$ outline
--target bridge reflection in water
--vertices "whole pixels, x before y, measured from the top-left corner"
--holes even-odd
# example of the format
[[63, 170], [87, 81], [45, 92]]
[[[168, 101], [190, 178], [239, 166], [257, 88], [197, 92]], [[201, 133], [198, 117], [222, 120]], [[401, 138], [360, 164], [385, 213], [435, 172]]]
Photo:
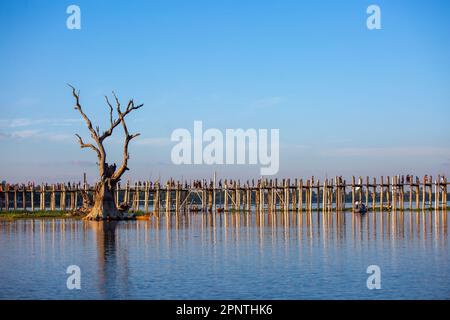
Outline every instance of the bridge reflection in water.
[[[271, 212], [211, 213], [172, 213], [153, 216], [148, 220], [116, 222], [90, 222], [78, 220], [47, 219], [0, 221], [0, 260], [0, 298], [51, 298], [114, 299], [118, 298], [181, 299], [208, 299], [239, 298], [258, 299], [353, 298], [364, 299], [381, 298], [385, 299], [410, 298], [448, 298], [450, 294], [450, 268], [447, 211], [400, 212], [369, 212], [362, 216], [348, 212]], [[383, 289], [375, 293], [365, 287], [367, 265], [380, 264], [383, 276]], [[80, 266], [82, 273], [82, 289], [77, 292], [66, 289], [66, 267], [74, 264]]]

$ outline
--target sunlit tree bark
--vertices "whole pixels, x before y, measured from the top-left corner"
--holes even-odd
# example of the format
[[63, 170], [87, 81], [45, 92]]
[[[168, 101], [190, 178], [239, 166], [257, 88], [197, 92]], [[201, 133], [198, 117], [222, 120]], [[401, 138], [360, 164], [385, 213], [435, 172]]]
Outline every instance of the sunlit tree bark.
[[[101, 134], [99, 127], [94, 128], [91, 121], [84, 112], [80, 103], [80, 95], [73, 86], [69, 85], [72, 89], [72, 94], [75, 100], [75, 108], [80, 113], [88, 128], [92, 139], [92, 143], [85, 143], [80, 135], [76, 134], [81, 148], [88, 148], [94, 150], [97, 155], [100, 181], [96, 185], [94, 193], [93, 205], [85, 219], [92, 220], [107, 220], [105, 219], [119, 220], [127, 217], [126, 212], [118, 207], [114, 197], [116, 187], [122, 176], [128, 169], [127, 165], [129, 157], [128, 148], [129, 142], [140, 134], [130, 134], [125, 121], [125, 117], [134, 110], [141, 108], [144, 104], [135, 105], [134, 100], [129, 100], [125, 110], [122, 111], [119, 100], [113, 91], [117, 119], [114, 118], [114, 108], [106, 95], [105, 97], [106, 103], [109, 109], [109, 119], [110, 125], [108, 129]], [[103, 143], [105, 139], [111, 136], [115, 128], [121, 124], [125, 135], [123, 147], [123, 157], [121, 165], [117, 168], [116, 164], [110, 165], [106, 161], [106, 153]]]

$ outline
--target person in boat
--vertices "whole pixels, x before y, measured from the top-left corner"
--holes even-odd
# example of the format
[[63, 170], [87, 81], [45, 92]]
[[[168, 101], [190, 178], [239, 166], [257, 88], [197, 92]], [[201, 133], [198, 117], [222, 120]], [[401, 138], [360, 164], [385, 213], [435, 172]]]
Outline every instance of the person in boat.
[[363, 203], [359, 203], [359, 201], [356, 201], [355, 204], [355, 212], [359, 212], [362, 213], [366, 212], [366, 208], [364, 204]]

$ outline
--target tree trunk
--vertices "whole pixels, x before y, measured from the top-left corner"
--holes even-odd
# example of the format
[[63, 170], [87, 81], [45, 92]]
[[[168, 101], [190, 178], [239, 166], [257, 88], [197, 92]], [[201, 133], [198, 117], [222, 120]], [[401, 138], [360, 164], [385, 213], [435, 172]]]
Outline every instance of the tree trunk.
[[116, 186], [115, 184], [109, 184], [105, 182], [100, 182], [94, 194], [94, 205], [87, 216], [84, 218], [87, 220], [109, 220], [107, 219], [115, 220], [119, 220], [124, 218], [124, 214], [118, 208], [115, 201], [114, 197], [114, 193]]
[[[109, 108], [109, 113], [110, 127], [100, 135], [100, 131], [99, 127], [94, 128], [91, 121], [83, 111], [80, 103], [79, 96], [74, 87], [69, 85], [72, 89], [72, 93], [76, 101], [75, 109], [79, 111], [87, 126], [96, 145], [89, 143], [84, 143], [80, 135], [76, 134], [78, 138], [81, 148], [89, 148], [95, 151], [97, 155], [100, 178], [101, 179], [95, 190], [93, 199], [94, 205], [85, 218], [87, 220], [117, 220], [134, 218], [134, 215], [128, 216], [127, 212], [128, 208], [127, 204], [120, 205], [115, 202], [114, 195], [116, 189], [117, 183], [128, 169], [127, 165], [129, 157], [128, 146], [130, 141], [140, 135], [139, 133], [134, 134], [130, 134], [126, 125], [125, 118], [129, 113], [142, 107], [144, 104], [135, 105], [133, 99], [129, 100], [125, 111], [122, 111], [119, 100], [113, 91], [114, 97], [116, 101], [117, 119], [113, 119], [113, 107], [105, 95], [105, 98]], [[106, 153], [103, 144], [104, 140], [112, 135], [113, 131], [119, 124], [122, 124], [125, 136], [123, 151], [123, 158], [121, 166], [116, 170], [116, 164], [110, 165], [106, 162]]]

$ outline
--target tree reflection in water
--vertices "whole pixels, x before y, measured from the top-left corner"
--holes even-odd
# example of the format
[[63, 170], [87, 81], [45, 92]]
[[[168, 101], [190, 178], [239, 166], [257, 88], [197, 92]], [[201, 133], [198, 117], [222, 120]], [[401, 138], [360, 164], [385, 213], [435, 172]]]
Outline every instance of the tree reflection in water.
[[[127, 222], [107, 221], [84, 221], [87, 225], [89, 229], [93, 230], [96, 238], [97, 253], [98, 261], [98, 288], [103, 299], [119, 298], [118, 294], [122, 295], [126, 295], [128, 291], [128, 259], [126, 247], [126, 243], [121, 245], [117, 238], [117, 227], [119, 223], [127, 224]], [[114, 289], [118, 286], [121, 287], [121, 293]]]

